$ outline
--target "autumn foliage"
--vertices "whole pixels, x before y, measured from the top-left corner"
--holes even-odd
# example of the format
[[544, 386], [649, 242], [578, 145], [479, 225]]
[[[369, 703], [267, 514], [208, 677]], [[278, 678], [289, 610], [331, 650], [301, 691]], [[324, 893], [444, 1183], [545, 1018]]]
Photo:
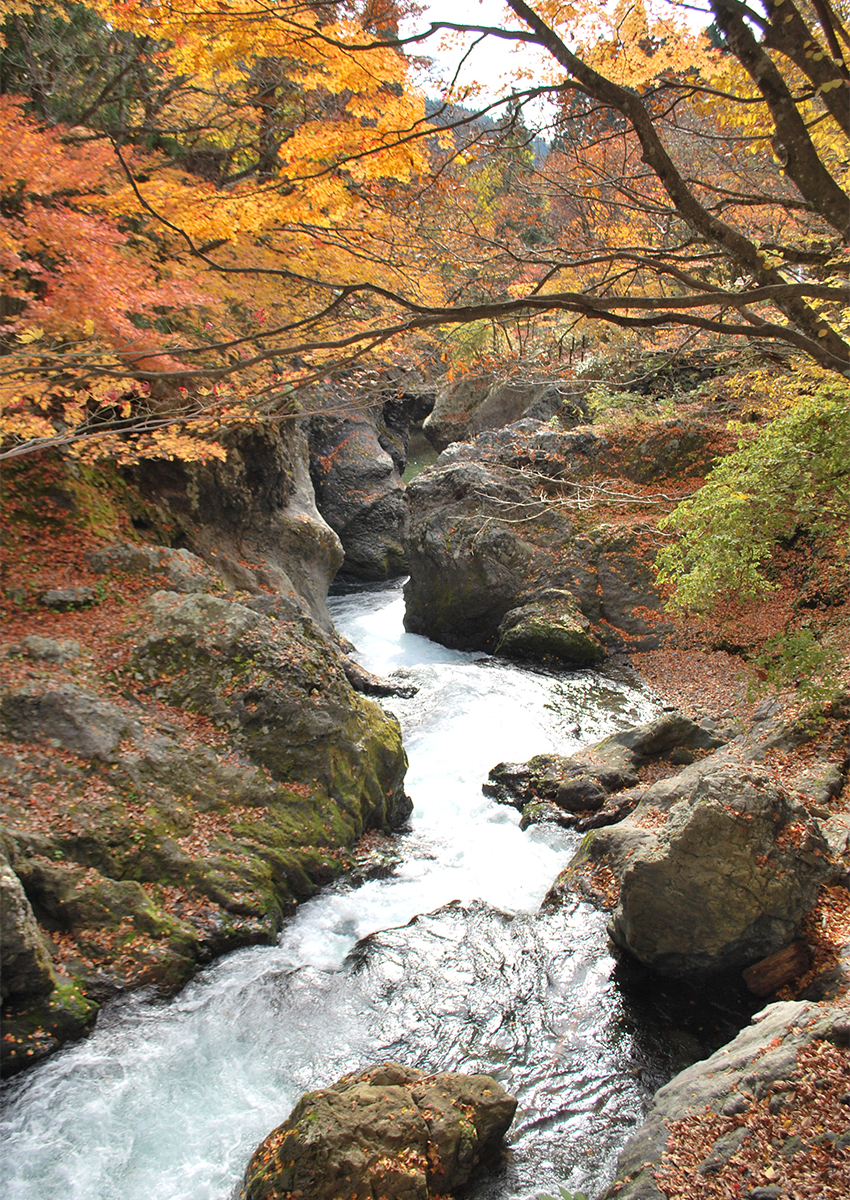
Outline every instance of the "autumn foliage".
[[[598, 343], [610, 327], [673, 349], [684, 338], [711, 337], [783, 346], [837, 373], [850, 373], [847, 319], [849, 42], [842, 3], [768, 0], [762, 12], [732, 0], [710, 0], [711, 37], [683, 22], [665, 1], [605, 6], [510, 0], [500, 25], [432, 24], [401, 0], [287, 0], [275, 4], [110, 0], [44, 5], [4, 0], [0, 171], [3, 448], [8, 457], [51, 442], [81, 454], [198, 456], [214, 453], [217, 421], [276, 420], [292, 414], [310, 387], [357, 385], [358, 372], [486, 357], [543, 372], [576, 337]], [[448, 31], [451, 37], [509, 41], [537, 51], [540, 70], [521, 69], [493, 100], [458, 79], [429, 101], [417, 86], [415, 57]]]

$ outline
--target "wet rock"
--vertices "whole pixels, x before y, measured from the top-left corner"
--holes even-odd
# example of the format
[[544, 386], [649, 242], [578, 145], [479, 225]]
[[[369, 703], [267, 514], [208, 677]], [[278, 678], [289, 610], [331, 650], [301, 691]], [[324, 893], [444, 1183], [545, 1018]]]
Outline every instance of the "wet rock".
[[466, 1185], [477, 1169], [497, 1155], [517, 1104], [491, 1076], [448, 1073], [432, 1075], [391, 1062], [342, 1079], [332, 1087], [305, 1094], [285, 1123], [272, 1132], [254, 1153], [243, 1181], [242, 1200], [273, 1200], [278, 1196], [296, 1194], [312, 1200], [336, 1200], [343, 1195], [354, 1200], [372, 1200], [377, 1196], [396, 1197], [400, 1200], [428, 1200]]
[[[584, 862], [607, 865], [619, 881], [621, 895], [608, 930], [615, 942], [654, 970], [679, 978], [699, 978], [730, 969], [746, 967], [788, 945], [798, 933], [803, 916], [814, 904], [819, 886], [835, 873], [824, 837], [803, 806], [767, 778], [741, 765], [704, 760], [649, 788], [633, 817], [619, 825], [588, 834], [572, 866]], [[640, 827], [642, 813], [657, 808], [668, 813], [666, 821], [656, 832]]]
[[208, 566], [202, 559], [188, 550], [123, 542], [104, 547], [86, 554], [87, 560], [94, 570], [103, 574], [114, 572], [165, 576], [170, 590], [177, 592], [192, 593], [222, 590], [225, 586], [222, 577]]
[[13, 738], [29, 741], [44, 738], [85, 757], [111, 761], [121, 740], [141, 735], [141, 726], [123, 708], [69, 686], [46, 691], [28, 689], [6, 694], [0, 701], [0, 723]]
[[357, 691], [367, 695], [373, 695], [381, 697], [394, 696], [409, 698], [417, 694], [419, 687], [411, 683], [407, 683], [400, 679], [382, 678], [368, 671], [352, 659], [343, 657], [343, 669], [350, 684]]
[[[650, 722], [610, 736], [572, 756], [538, 755], [524, 764], [501, 763], [491, 770], [483, 791], [503, 803], [511, 804], [524, 811], [528, 803], [539, 798], [569, 813], [584, 814], [610, 807], [605, 823], [612, 823], [625, 815], [619, 802], [609, 805], [610, 798], [638, 784], [638, 767], [665, 757], [670, 762], [683, 753], [716, 747], [722, 744], [720, 736], [676, 712], [668, 712]], [[586, 829], [592, 826], [574, 821], [572, 826]], [[542, 819], [546, 809], [540, 809], [535, 821]], [[635, 805], [630, 795], [626, 803], [629, 809]]]

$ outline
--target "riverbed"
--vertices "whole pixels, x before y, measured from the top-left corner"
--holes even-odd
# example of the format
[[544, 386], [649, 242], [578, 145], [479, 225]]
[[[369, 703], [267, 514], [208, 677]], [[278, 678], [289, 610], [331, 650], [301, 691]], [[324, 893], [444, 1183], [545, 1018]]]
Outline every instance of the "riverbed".
[[567, 753], [610, 732], [651, 718], [659, 706], [626, 671], [555, 672], [517, 666], [479, 654], [449, 650], [403, 631], [403, 603], [398, 585], [331, 598], [334, 620], [368, 669], [418, 685], [417, 695], [385, 702], [402, 723], [410, 765], [406, 784], [415, 806], [409, 830], [392, 841], [394, 865], [359, 886], [343, 882], [300, 907], [274, 946], [246, 949], [219, 960], [168, 1003], [138, 994], [105, 1007], [91, 1036], [9, 1082], [2, 1090], [3, 1169], [0, 1196], [21, 1200], [230, 1200], [256, 1143], [286, 1116], [302, 1092], [387, 1057], [429, 1070], [452, 1069], [492, 1072], [520, 1101], [508, 1156], [500, 1167], [468, 1191], [468, 1200], [524, 1200], [562, 1185], [594, 1193], [611, 1177], [617, 1154], [653, 1089], [674, 1069], [702, 1053], [699, 1033], [682, 1018], [682, 997], [644, 1007], [617, 980], [601, 915], [580, 901], [541, 916], [539, 903], [577, 843], [577, 835], [542, 825], [521, 833], [516, 812], [484, 797], [480, 787], [492, 765], [546, 751]]

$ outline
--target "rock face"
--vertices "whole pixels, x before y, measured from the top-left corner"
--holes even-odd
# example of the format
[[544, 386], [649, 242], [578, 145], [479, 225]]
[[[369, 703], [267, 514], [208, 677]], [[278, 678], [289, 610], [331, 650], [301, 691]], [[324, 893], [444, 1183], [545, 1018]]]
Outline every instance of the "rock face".
[[343, 1079], [331, 1087], [304, 1095], [285, 1123], [272, 1132], [254, 1153], [244, 1179], [241, 1200], [281, 1200], [294, 1194], [308, 1200], [377, 1200], [384, 1197], [400, 1200], [421, 1200], [441, 1196], [467, 1184], [478, 1167], [497, 1155], [518, 1104], [491, 1076], [448, 1073], [432, 1075], [391, 1062]]
[[602, 647], [657, 645], [656, 628], [645, 617], [661, 607], [646, 554], [641, 550], [641, 517], [608, 525], [604, 509], [569, 507], [577, 494], [590, 496], [601, 475], [633, 482], [703, 467], [714, 452], [712, 434], [673, 420], [638, 444], [616, 444], [588, 429], [564, 430], [526, 419], [496, 432], [481, 433], [471, 444], [456, 443], [443, 453], [435, 466], [412, 481], [407, 490], [410, 518], [407, 544], [410, 579], [405, 589], [406, 628], [453, 647], [549, 656], [579, 667], [599, 659]]
[[343, 575], [362, 580], [387, 579], [402, 573], [405, 567], [404, 540], [406, 517], [404, 489], [396, 463], [381, 444], [376, 423], [365, 414], [358, 417], [334, 418], [327, 417], [313, 418], [310, 424], [310, 465], [318, 506], [324, 518], [340, 539], [345, 555], [342, 567]]
[[385, 395], [379, 404], [365, 405], [346, 414], [321, 414], [310, 419], [308, 426], [310, 449], [310, 470], [320, 513], [341, 540], [345, 555], [341, 575], [362, 580], [383, 580], [406, 572], [405, 541], [407, 513], [401, 476], [405, 467], [411, 422], [423, 419], [434, 401], [432, 396], [407, 393]]
[[49, 994], [56, 987], [56, 978], [51, 958], [22, 885], [5, 855], [0, 852], [0, 944], [2, 951], [0, 962], [0, 997], [4, 1001], [10, 997], [24, 995], [37, 996]]
[[580, 423], [588, 417], [582, 394], [586, 387], [563, 381], [511, 382], [500, 380], [490, 374], [465, 376], [447, 383], [438, 392], [433, 410], [423, 424], [423, 431], [435, 448], [441, 451], [453, 442], [470, 440], [483, 431], [497, 429], [526, 417], [546, 421], [556, 416], [563, 426]]
[[[618, 825], [589, 833], [571, 867], [587, 863], [607, 867], [619, 882], [619, 900], [609, 928], [614, 941], [651, 968], [673, 977], [697, 979], [757, 962], [794, 941], [804, 914], [813, 907], [819, 886], [834, 874], [827, 843], [804, 806], [753, 767], [708, 758], [647, 789], [632, 817]], [[642, 823], [647, 816], [667, 814], [659, 829]]]
[[[398, 723], [350, 687], [340, 660], [330, 654], [327, 641], [306, 617], [299, 619], [286, 610], [264, 615], [245, 606], [210, 595], [183, 597], [173, 593], [155, 593], [149, 603], [154, 633], [134, 652], [137, 669], [157, 681], [154, 694], [181, 706], [201, 711], [229, 725], [238, 744], [278, 782], [311, 778], [339, 807], [338, 823], [347, 828], [347, 843], [368, 828], [392, 828], [404, 823], [412, 807], [402, 788], [406, 763]], [[287, 628], [298, 637], [297, 650], [280, 635]]]
[[163, 525], [171, 530], [172, 542], [183, 542], [210, 565], [227, 586], [256, 592], [265, 587], [300, 602], [325, 631], [332, 627], [325, 603], [328, 587], [342, 562], [344, 552], [337, 536], [318, 512], [309, 473], [307, 440], [302, 429], [289, 425], [245, 431], [232, 431], [222, 436], [228, 459], [203, 465], [161, 460], [144, 461], [132, 470], [137, 487], [149, 505], [159, 513]]
[[[645, 1121], [627, 1143], [619, 1159], [616, 1178], [603, 1200], [665, 1200], [670, 1191], [661, 1192], [655, 1180], [674, 1123], [689, 1118], [705, 1121], [716, 1114], [727, 1118], [728, 1131], [721, 1134], [704, 1160], [695, 1166], [695, 1174], [709, 1177], [735, 1155], [749, 1136], [747, 1124], [776, 1111], [794, 1091], [797, 1054], [813, 1043], [821, 1040], [847, 1047], [848, 1013], [846, 1006], [822, 1006], [804, 1001], [772, 1004], [754, 1018], [755, 1023], [714, 1054], [681, 1072], [655, 1094]], [[846, 1138], [825, 1136], [821, 1126], [794, 1138], [795, 1125], [786, 1124], [780, 1145], [775, 1140], [763, 1165], [772, 1172], [760, 1181], [757, 1158], [748, 1160], [749, 1172], [741, 1194], [765, 1200], [779, 1200], [792, 1193], [774, 1184], [779, 1175], [773, 1165], [799, 1150], [816, 1152], [824, 1170], [823, 1179], [829, 1178], [828, 1153], [833, 1146], [842, 1159], [846, 1152]], [[846, 1131], [846, 1118], [836, 1113], [839, 1125]], [[736, 1172], [736, 1182], [740, 1188], [741, 1175]]]

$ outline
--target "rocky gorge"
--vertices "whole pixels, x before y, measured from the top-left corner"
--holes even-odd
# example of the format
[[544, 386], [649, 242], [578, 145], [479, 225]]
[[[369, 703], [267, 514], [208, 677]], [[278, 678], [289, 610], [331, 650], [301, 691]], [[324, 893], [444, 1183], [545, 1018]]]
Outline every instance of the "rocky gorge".
[[[13, 579], [1, 712], [5, 744], [3, 835], [4, 1048], [8, 1070], [28, 1065], [88, 1028], [100, 1003], [144, 985], [171, 995], [204, 963], [239, 946], [272, 941], [296, 904], [355, 868], [354, 849], [363, 833], [399, 830], [410, 817], [400, 725], [363, 692], [405, 695], [406, 675], [381, 681], [353, 661], [351, 644], [333, 632], [326, 591], [341, 562], [353, 578], [378, 581], [408, 569], [405, 626], [445, 646], [557, 671], [595, 667], [614, 653], [657, 646], [667, 622], [650, 568], [642, 503], [650, 483], [674, 494], [702, 474], [723, 443], [722, 431], [694, 417], [665, 419], [634, 440], [527, 412], [519, 420], [448, 444], [434, 468], [403, 488], [405, 414], [312, 420], [312, 428], [285, 436], [251, 433], [234, 441], [225, 465], [145, 464], [123, 483], [134, 499], [103, 514], [118, 485], [51, 467], [39, 480], [20, 475], [14, 527], [26, 549], [55, 535], [57, 554]], [[848, 829], [839, 801], [847, 769], [847, 713], [838, 700], [819, 722], [775, 713], [741, 729], [671, 713], [628, 724], [589, 746], [493, 767], [485, 791], [518, 810], [527, 837], [573, 828], [587, 836], [543, 887], [550, 912], [589, 897], [608, 917], [613, 943], [658, 977], [703, 982], [743, 970], [808, 937], [805, 922], [823, 887], [844, 888]], [[793, 1055], [824, 1041], [842, 1055], [843, 965], [835, 961], [810, 983], [809, 1009], [772, 1008], [756, 1030], [783, 1039], [785, 1079], [794, 1073]], [[738, 1075], [722, 1095], [667, 1085], [649, 1119], [670, 1128], [704, 1106], [720, 1112], [741, 1084]], [[630, 1148], [611, 1195], [668, 1195], [634, 1165], [653, 1155]], [[381, 1174], [373, 1194], [423, 1195], [418, 1141], [392, 1189]], [[763, 1042], [745, 1033], [732, 1053], [741, 1078], [762, 1078]], [[799, 753], [796, 776], [779, 778], [774, 765], [783, 750]], [[625, 519], [604, 506], [614, 493], [631, 499]], [[776, 1081], [747, 1083], [755, 1105]], [[822, 1153], [846, 1154], [838, 1136]], [[664, 1138], [652, 1132], [660, 1171]]]

